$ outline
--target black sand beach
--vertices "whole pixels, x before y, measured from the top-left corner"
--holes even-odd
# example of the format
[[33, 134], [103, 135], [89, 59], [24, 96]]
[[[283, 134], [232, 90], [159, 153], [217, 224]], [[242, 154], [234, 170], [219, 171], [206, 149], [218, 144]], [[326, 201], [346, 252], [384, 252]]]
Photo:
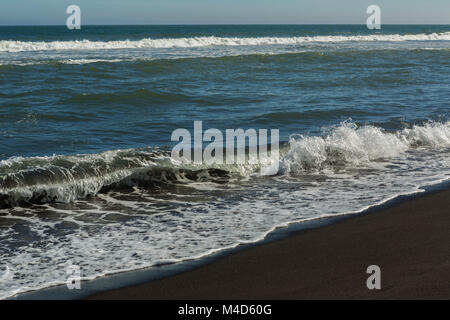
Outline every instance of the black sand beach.
[[[257, 246], [223, 257], [208, 265], [170, 277], [144, 284], [105, 292], [89, 297], [89, 299], [354, 299], [450, 299], [450, 190], [415, 196], [409, 200], [373, 213], [358, 215], [331, 225], [299, 232], [285, 239]], [[381, 290], [368, 290], [366, 286], [367, 277], [366, 270], [369, 265], [378, 265], [381, 269]]]

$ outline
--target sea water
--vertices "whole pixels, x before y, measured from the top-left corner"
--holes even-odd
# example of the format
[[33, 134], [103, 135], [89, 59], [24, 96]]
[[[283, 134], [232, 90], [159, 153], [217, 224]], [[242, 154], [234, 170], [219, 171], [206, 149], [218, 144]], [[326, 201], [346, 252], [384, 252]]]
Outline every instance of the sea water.
[[[450, 158], [450, 26], [385, 26], [380, 30], [369, 30], [364, 26], [313, 26], [83, 26], [81, 30], [68, 30], [64, 27], [0, 27], [0, 298], [6, 298], [22, 292], [66, 283], [68, 265], [79, 265], [83, 279], [91, 279], [112, 273], [197, 258], [244, 243], [259, 241], [274, 229], [291, 223], [361, 211], [403, 194], [419, 192], [423, 186], [435, 184], [450, 178]], [[171, 133], [178, 128], [193, 129], [194, 120], [202, 121], [205, 128], [279, 129], [281, 141], [278, 173], [271, 176], [261, 175], [259, 165], [232, 164], [216, 166], [192, 163], [175, 163], [171, 157]]]

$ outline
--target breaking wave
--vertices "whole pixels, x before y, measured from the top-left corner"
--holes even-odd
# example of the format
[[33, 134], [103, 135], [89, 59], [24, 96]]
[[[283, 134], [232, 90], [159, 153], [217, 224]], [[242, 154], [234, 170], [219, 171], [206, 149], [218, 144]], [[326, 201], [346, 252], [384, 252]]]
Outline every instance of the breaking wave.
[[[117, 188], [140, 187], [150, 190], [165, 185], [196, 182], [226, 183], [233, 177], [249, 177], [257, 173], [262, 166], [258, 164], [208, 165], [189, 163], [176, 163], [172, 160], [168, 151], [147, 148], [148, 149], [117, 150], [91, 155], [41, 157], [26, 158], [16, 157], [0, 161], [0, 208], [36, 203], [59, 202], [70, 202], [77, 199], [91, 196]], [[450, 148], [450, 122], [429, 122], [423, 125], [414, 125], [396, 132], [387, 132], [381, 128], [370, 125], [359, 126], [352, 122], [347, 121], [329, 129], [323, 136], [312, 136], [292, 135], [288, 144], [282, 145], [279, 174], [293, 176], [302, 174], [351, 169], [369, 165], [380, 160], [388, 161], [411, 150], [423, 150], [430, 151]]]
[[450, 147], [450, 122], [443, 123], [435, 122], [430, 122], [422, 126], [417, 125], [392, 133], [387, 132], [380, 128], [368, 125], [359, 127], [351, 122], [344, 122], [340, 126], [333, 128], [329, 134], [323, 137], [314, 136], [310, 137], [305, 137], [301, 135], [292, 135], [290, 141], [290, 149], [282, 160], [281, 167], [285, 173], [295, 174], [311, 171], [333, 170], [363, 165], [377, 160], [393, 158], [409, 150], [421, 147], [429, 149], [438, 149]]
[[15, 157], [0, 161], [0, 208], [25, 205], [58, 202], [68, 203], [83, 198], [94, 196], [100, 192], [133, 187], [142, 187], [150, 190], [158, 189], [163, 185], [197, 182], [225, 183], [233, 176], [244, 176], [255, 170], [256, 164], [229, 165], [225, 164], [214, 167], [195, 163], [184, 163], [172, 161], [169, 151], [147, 148], [139, 149], [108, 151], [99, 154], [70, 156], [33, 157], [29, 158]]
[[217, 37], [213, 36], [207, 37], [177, 38], [171, 38], [155, 39], [149, 38], [138, 40], [96, 41], [87, 40], [65, 41], [25, 41], [4, 40], [0, 41], [0, 52], [44, 51], [65, 50], [95, 50], [118, 49], [172, 48], [188, 48], [214, 46], [249, 46], [272, 45], [296, 45], [306, 43], [326, 43], [354, 41], [378, 41], [391, 42], [414, 41], [450, 41], [450, 32], [442, 33], [420, 34], [386, 34], [366, 35], [344, 36], [339, 35], [329, 36], [276, 37], [259, 37], [249, 38]]

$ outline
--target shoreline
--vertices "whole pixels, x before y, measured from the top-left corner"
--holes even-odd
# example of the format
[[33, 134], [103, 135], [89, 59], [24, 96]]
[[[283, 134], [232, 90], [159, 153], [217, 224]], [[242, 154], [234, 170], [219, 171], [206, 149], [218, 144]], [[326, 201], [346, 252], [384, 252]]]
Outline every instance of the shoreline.
[[[142, 284], [104, 292], [88, 297], [88, 299], [175, 299], [180, 300], [203, 299], [341, 299], [450, 299], [450, 209], [450, 189], [439, 191], [432, 191], [425, 194], [415, 194], [408, 200], [388, 206], [371, 214], [359, 214], [319, 228], [304, 230], [288, 237], [227, 255], [209, 264], [173, 276]], [[368, 290], [366, 286], [368, 275], [365, 270], [371, 265], [380, 265], [382, 290]]]
[[[262, 240], [254, 243], [244, 244], [193, 260], [188, 260], [177, 263], [161, 265], [143, 269], [117, 273], [82, 282], [82, 290], [69, 290], [63, 285], [22, 293], [8, 299], [18, 300], [27, 299], [110, 299], [144, 299], [150, 297], [138, 292], [131, 293], [130, 291], [137, 290], [154, 283], [168, 282], [188, 274], [204, 270], [224, 261], [232, 260], [251, 251], [258, 250], [265, 251], [265, 247], [270, 246], [274, 243], [289, 242], [293, 239], [309, 233], [316, 233], [325, 228], [341, 225], [356, 219], [381, 214], [386, 211], [393, 210], [398, 207], [425, 198], [434, 197], [445, 192], [450, 195], [450, 181], [447, 180], [438, 184], [423, 187], [416, 193], [398, 196], [381, 204], [369, 208], [361, 212], [336, 216], [315, 219], [310, 221], [294, 223], [282, 228], [278, 228], [271, 232]], [[175, 299], [179, 297], [175, 296], [163, 297], [169, 299]], [[228, 299], [240, 298], [231, 295]], [[271, 264], [267, 260], [264, 264]], [[151, 297], [158, 299], [156, 295]]]

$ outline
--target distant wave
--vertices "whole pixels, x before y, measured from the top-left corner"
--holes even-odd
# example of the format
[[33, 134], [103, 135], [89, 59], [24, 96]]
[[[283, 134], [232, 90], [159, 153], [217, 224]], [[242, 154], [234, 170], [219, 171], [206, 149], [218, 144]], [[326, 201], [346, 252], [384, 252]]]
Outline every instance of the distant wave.
[[[200, 55], [167, 55], [163, 57], [130, 57], [92, 58], [72, 58], [68, 57], [63, 59], [49, 55], [43, 57], [39, 57], [35, 59], [28, 58], [20, 60], [12, 60], [10, 59], [0, 60], [0, 67], [18, 66], [19, 67], [39, 65], [51, 65], [55, 66], [64, 65], [106, 64], [123, 63], [157, 63], [161, 61], [170, 60], [201, 59], [219, 59], [238, 58], [242, 57], [250, 59], [271, 56], [281, 56], [304, 55], [308, 58], [320, 57], [333, 54], [330, 52], [325, 53], [319, 48], [296, 48], [293, 50], [282, 50], [278, 52], [269, 48], [268, 50], [263, 49], [252, 52], [245, 50], [242, 52], [232, 52], [225, 50], [218, 52], [218, 50], [210, 50], [214, 53], [203, 53]], [[402, 51], [434, 51], [439, 52], [444, 51], [449, 51], [450, 47], [438, 47], [434, 48], [430, 47], [409, 47], [387, 48], [381, 47], [377, 48], [364, 49], [365, 53], [374, 52], [389, 52], [401, 50]], [[356, 51], [350, 51], [349, 54], [360, 54], [361, 50]], [[338, 55], [341, 51], [336, 51]], [[60, 54], [56, 50], [55, 53]]]
[[[175, 163], [171, 160], [169, 152], [158, 149], [141, 149], [119, 150], [90, 155], [22, 158], [18, 157], [0, 161], [0, 208], [32, 203], [69, 202], [115, 188], [142, 187], [150, 190], [156, 186], [163, 184], [202, 182], [227, 183], [231, 177], [249, 177], [262, 167], [258, 163], [237, 165], [233, 164], [213, 165], [186, 163]], [[450, 122], [431, 122], [391, 133], [375, 126], [367, 125], [359, 127], [351, 122], [345, 122], [338, 126], [332, 128], [326, 136], [293, 136], [289, 142], [281, 148], [280, 174], [290, 175], [355, 168], [382, 159], [391, 159], [409, 150], [420, 147], [432, 150], [450, 147]]]
[[4, 40], [0, 41], [0, 52], [44, 51], [65, 50], [95, 50], [118, 49], [162, 48], [185, 48], [215, 46], [248, 46], [271, 45], [292, 45], [317, 42], [320, 43], [335, 42], [358, 41], [386, 41], [390, 42], [413, 41], [450, 41], [450, 32], [444, 33], [420, 34], [385, 34], [346, 36], [335, 35], [331, 36], [293, 37], [261, 37], [249, 38], [217, 37], [213, 36], [209, 37], [173, 38], [154, 39], [148, 38], [140, 40], [98, 41], [83, 40], [71, 41], [46, 41], [29, 42], [9, 40]]

